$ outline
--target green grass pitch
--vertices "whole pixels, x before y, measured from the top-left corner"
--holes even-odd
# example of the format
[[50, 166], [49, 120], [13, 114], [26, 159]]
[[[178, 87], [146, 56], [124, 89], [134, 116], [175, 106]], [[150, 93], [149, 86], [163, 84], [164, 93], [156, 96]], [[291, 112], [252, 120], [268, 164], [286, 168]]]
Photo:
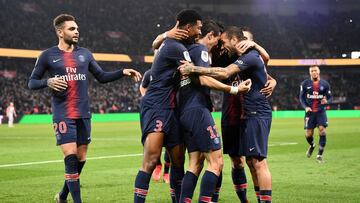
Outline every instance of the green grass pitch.
[[[273, 181], [273, 202], [280, 203], [298, 202], [302, 203], [327, 202], [331, 203], [360, 202], [360, 118], [329, 118], [330, 124], [327, 133], [327, 143], [324, 155], [325, 164], [316, 163], [314, 154], [310, 159], [305, 156], [305, 152], [308, 146], [304, 138], [303, 123], [301, 118], [295, 119], [274, 119], [269, 142], [270, 146], [268, 159]], [[55, 145], [55, 138], [52, 129], [52, 125], [32, 124], [34, 125], [19, 125], [11, 129], [4, 125], [0, 126], [0, 203], [11, 202], [15, 203], [24, 202], [53, 202], [53, 197], [60, 189], [63, 183], [63, 176], [64, 172], [61, 152]], [[92, 142], [89, 149], [88, 160], [81, 176], [82, 196], [85, 203], [133, 202], [133, 183], [142, 159], [142, 146], [140, 142], [140, 126], [138, 122], [119, 122], [117, 123], [93, 123], [92, 130]], [[223, 173], [224, 177], [219, 202], [226, 203], [238, 202], [232, 186], [229, 157], [225, 157], [225, 163]], [[151, 181], [147, 202], [170, 202], [168, 184]], [[248, 197], [251, 203], [256, 203], [250, 174], [247, 169], [248, 183]], [[193, 201], [197, 202], [199, 186], [197, 186]], [[317, 131], [314, 140], [318, 141]]]

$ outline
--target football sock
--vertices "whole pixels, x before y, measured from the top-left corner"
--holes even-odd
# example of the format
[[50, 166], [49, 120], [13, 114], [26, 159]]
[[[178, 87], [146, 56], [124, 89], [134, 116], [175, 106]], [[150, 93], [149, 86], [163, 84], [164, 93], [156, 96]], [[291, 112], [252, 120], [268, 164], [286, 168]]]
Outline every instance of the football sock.
[[322, 155], [323, 154], [326, 143], [326, 135], [325, 133], [321, 135], [320, 134], [319, 143], [319, 148], [318, 155]]
[[218, 180], [216, 186], [215, 191], [212, 197], [212, 201], [213, 203], [217, 203], [219, 198], [220, 188], [221, 190], [222, 181], [223, 175], [222, 177], [222, 172], [221, 172], [218, 178]]
[[[66, 181], [64, 181], [64, 184], [62, 189], [59, 194], [60, 198], [60, 199], [65, 200], [66, 200], [69, 192], [69, 189], [68, 189]], [[80, 176], [83, 166], [84, 166], [86, 161], [79, 161], [78, 164], [78, 173]]]
[[181, 189], [181, 194], [179, 203], [190, 203], [192, 199], [194, 191], [195, 190], [198, 178], [196, 175], [189, 171], [187, 171], [183, 178]]
[[149, 183], [151, 178], [151, 174], [149, 174], [143, 171], [139, 171], [137, 175], [135, 180], [134, 199], [134, 203], [144, 203], [147, 195], [148, 193]]
[[[176, 202], [178, 202], [180, 198], [181, 190], [181, 188], [182, 180], [184, 176], [184, 167], [175, 167], [171, 166], [170, 177], [170, 188], [173, 189], [174, 195], [175, 193]], [[170, 193], [173, 199], [172, 192], [173, 191], [170, 191]]]
[[254, 190], [256, 195], [257, 201], [259, 203], [260, 203], [260, 190], [259, 186], [254, 186]]
[[313, 147], [314, 145], [313, 139], [314, 141], [313, 136], [308, 136], [310, 137], [306, 137], [306, 139], [309, 144], [309, 145]]
[[69, 190], [73, 199], [73, 202], [76, 203], [81, 203], [80, 186], [80, 182], [78, 170], [78, 160], [76, 155], [75, 154], [71, 154], [71, 155], [66, 156], [64, 160], [65, 164], [65, 179]]
[[246, 196], [247, 190], [247, 181], [244, 168], [240, 169], [238, 169], [232, 168], [232, 178], [234, 186], [236, 192], [238, 197], [242, 203], [247, 201], [247, 194]]
[[260, 190], [260, 203], [271, 203], [272, 201], [272, 190]]
[[206, 170], [202, 178], [201, 182], [200, 193], [198, 202], [201, 203], [207, 203], [211, 202], [212, 197], [215, 191], [216, 185], [218, 180], [218, 176], [212, 172]]

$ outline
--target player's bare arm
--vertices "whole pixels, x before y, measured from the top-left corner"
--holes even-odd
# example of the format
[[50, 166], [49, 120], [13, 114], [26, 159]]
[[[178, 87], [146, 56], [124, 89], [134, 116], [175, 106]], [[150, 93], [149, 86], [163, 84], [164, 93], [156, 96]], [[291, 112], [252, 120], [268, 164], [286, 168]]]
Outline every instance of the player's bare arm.
[[257, 50], [260, 54], [265, 64], [267, 65], [268, 61], [270, 60], [270, 56], [264, 48], [259, 45], [255, 42], [251, 40], [245, 40], [241, 41], [235, 46], [238, 52], [239, 53], [243, 54], [244, 53], [250, 48], [253, 48]]
[[231, 93], [229, 94], [247, 93], [250, 89], [252, 84], [250, 79], [247, 80], [243, 82], [237, 87], [231, 86], [224, 84], [217, 80], [211, 77], [202, 75], [203, 76], [199, 76], [200, 85], [209, 87], [209, 88], [221, 91]]
[[52, 89], [56, 91], [62, 91], [66, 89], [67, 87], [67, 82], [62, 79], [58, 77], [52, 77], [54, 78], [49, 78], [47, 81], [47, 86]]
[[230, 64], [230, 65], [224, 68], [220, 67], [212, 67], [212, 68], [196, 66], [186, 61], [181, 61], [183, 64], [179, 66], [179, 70], [182, 75], [188, 75], [193, 74], [204, 75], [212, 77], [220, 80], [229, 78], [230, 76], [239, 72], [240, 72], [238, 66], [234, 64]]
[[153, 50], [155, 50], [159, 48], [163, 41], [167, 38], [175, 39], [178, 40], [182, 40], [188, 38], [188, 31], [181, 29], [178, 28], [179, 21], [177, 21], [175, 26], [170, 30], [163, 33], [157, 36], [155, 40], [153, 41], [152, 46]]
[[139, 82], [140, 81], [142, 76], [141, 73], [140, 73], [137, 71], [133, 69], [123, 69], [123, 73], [124, 75], [132, 77], [135, 82]]
[[272, 94], [277, 84], [277, 81], [272, 77], [271, 77], [268, 73], [267, 78], [268, 79], [264, 86], [265, 87], [260, 90], [260, 92], [265, 95], [267, 96], [265, 97], [270, 97]]

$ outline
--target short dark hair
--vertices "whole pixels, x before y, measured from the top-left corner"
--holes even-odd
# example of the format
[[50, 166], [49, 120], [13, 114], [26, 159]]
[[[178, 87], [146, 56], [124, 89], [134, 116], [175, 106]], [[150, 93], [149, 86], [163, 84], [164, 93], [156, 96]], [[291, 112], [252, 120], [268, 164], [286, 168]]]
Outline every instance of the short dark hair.
[[75, 17], [71, 15], [67, 14], [62, 14], [58, 15], [58, 16], [54, 18], [53, 23], [54, 28], [57, 29], [61, 28], [63, 25], [65, 21], [75, 21]]
[[212, 31], [214, 32], [214, 36], [217, 36], [221, 34], [221, 28], [220, 28], [218, 23], [213, 20], [212, 20], [209, 19], [204, 21], [201, 29], [201, 36], [203, 37], [207, 35], [205, 34], [212, 32]]
[[241, 28], [234, 26], [230, 26], [228, 27], [227, 27], [224, 33], [228, 36], [229, 39], [232, 39], [234, 37], [238, 39], [240, 41], [247, 39], [245, 38], [241, 29]]
[[202, 18], [201, 16], [197, 11], [190, 9], [184, 9], [177, 14], [176, 19], [178, 22], [179, 20], [179, 26], [183, 26], [187, 24], [196, 24], [199, 19], [201, 22]]

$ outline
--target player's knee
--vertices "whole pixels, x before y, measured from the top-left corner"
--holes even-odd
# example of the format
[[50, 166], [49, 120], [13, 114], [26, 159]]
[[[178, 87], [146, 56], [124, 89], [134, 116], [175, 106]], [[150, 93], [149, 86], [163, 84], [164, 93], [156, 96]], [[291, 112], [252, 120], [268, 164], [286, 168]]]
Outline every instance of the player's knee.
[[266, 159], [262, 157], [256, 157], [252, 158], [252, 165], [253, 167], [256, 171], [260, 171], [267, 168], [267, 166]]
[[240, 169], [244, 168], [244, 161], [240, 158], [242, 157], [231, 157], [232, 164], [232, 168], [236, 169]]

